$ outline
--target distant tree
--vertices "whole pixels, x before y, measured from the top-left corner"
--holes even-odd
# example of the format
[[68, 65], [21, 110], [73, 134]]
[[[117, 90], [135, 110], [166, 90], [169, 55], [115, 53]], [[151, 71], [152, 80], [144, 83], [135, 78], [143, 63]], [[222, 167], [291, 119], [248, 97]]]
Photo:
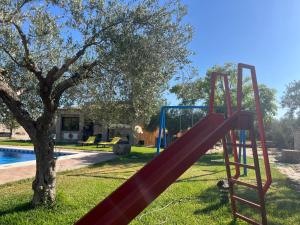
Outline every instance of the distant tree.
[[8, 130], [9, 128], [10, 134], [10, 138], [12, 137], [13, 131], [13, 130], [18, 128], [19, 127], [20, 127], [19, 123], [16, 120], [9, 110], [8, 110], [6, 106], [2, 104], [0, 104], [0, 123], [2, 123]]
[[[180, 109], [173, 109], [166, 112], [166, 130], [167, 128], [169, 134], [173, 135], [176, 134], [181, 131], [184, 131], [190, 128], [197, 122], [205, 116], [205, 114], [202, 110]], [[158, 111], [156, 114], [152, 116], [149, 123], [147, 124], [146, 129], [150, 131], [155, 131], [159, 126], [160, 121], [159, 120], [160, 114]]]
[[298, 115], [300, 118], [300, 80], [298, 81], [294, 81], [288, 84], [285, 91], [281, 101], [281, 105], [289, 110], [288, 113], [291, 117]]
[[[268, 87], [264, 84], [259, 84], [258, 86], [262, 112], [264, 121], [266, 125], [269, 125], [272, 120], [276, 114], [277, 110], [276, 97], [276, 90]], [[252, 99], [251, 110], [254, 110], [255, 108], [254, 103], [254, 99]], [[250, 101], [248, 104], [250, 105]]]
[[[231, 63], [228, 63], [223, 66], [219, 66], [217, 65], [207, 70], [206, 74], [203, 78], [199, 78], [189, 83], [185, 84], [178, 84], [171, 88], [170, 92], [176, 94], [177, 98], [181, 100], [181, 103], [189, 102], [193, 104], [197, 103], [209, 106], [210, 88], [210, 80], [212, 72], [219, 72], [223, 73], [228, 74], [229, 84], [233, 106], [235, 109], [237, 100], [236, 101], [237, 87], [237, 69], [235, 64]], [[274, 89], [269, 88], [263, 84], [259, 84], [259, 88], [261, 105], [262, 113], [265, 121], [268, 125], [276, 113], [277, 109], [275, 96], [276, 92]], [[244, 109], [254, 111], [255, 107], [254, 96], [252, 90], [252, 85], [251, 81], [249, 77], [245, 77], [243, 81], [243, 105]], [[225, 111], [225, 100], [223, 84], [221, 82], [217, 82], [216, 86], [215, 101], [215, 105], [223, 107], [220, 111]]]
[[[282, 107], [287, 108], [288, 112], [286, 113], [285, 117], [281, 118], [277, 123], [277, 126], [272, 126], [271, 133], [273, 135], [273, 139], [276, 143], [278, 147], [287, 148], [293, 148], [294, 146], [293, 144], [294, 130], [300, 128], [300, 81], [293, 81], [287, 85], [283, 96], [281, 102]], [[276, 125], [276, 120], [274, 124]]]
[[[54, 119], [55, 114], [59, 106], [67, 104], [79, 104], [81, 100], [75, 98], [73, 94], [78, 90], [88, 92], [91, 86], [97, 85], [99, 90], [103, 81], [114, 83], [115, 89], [111, 90], [118, 99], [125, 100], [120, 96], [130, 96], [126, 93], [139, 95], [139, 93], [128, 92], [135, 83], [130, 80], [142, 80], [137, 84], [149, 90], [157, 86], [151, 84], [157, 82], [161, 88], [175, 73], [178, 69], [188, 63], [189, 52], [187, 46], [191, 38], [191, 27], [181, 21], [186, 12], [185, 8], [181, 5], [179, 0], [171, 0], [164, 2], [157, 0], [139, 0], [135, 1], [101, 0], [63, 0], [59, 1], [49, 0], [38, 1], [28, 0], [13, 1], [9, 0], [0, 0], [0, 97], [17, 121], [26, 131], [32, 140], [36, 157], [36, 175], [32, 186], [34, 193], [32, 201], [33, 205], [47, 205], [55, 202], [56, 191], [56, 179], [54, 150], [50, 132]], [[134, 114], [138, 114], [138, 107], [144, 107], [146, 101], [140, 106], [136, 105]], [[145, 79], [141, 79], [151, 70], [152, 74]], [[100, 90], [99, 95], [104, 94]], [[140, 65], [147, 67], [141, 68]]]
[[275, 147], [280, 148], [282, 148], [293, 149], [294, 145], [294, 129], [300, 125], [300, 120], [287, 116], [284, 117], [279, 119], [275, 119], [271, 121], [270, 128], [266, 130], [268, 131], [266, 133], [267, 139], [272, 141]]

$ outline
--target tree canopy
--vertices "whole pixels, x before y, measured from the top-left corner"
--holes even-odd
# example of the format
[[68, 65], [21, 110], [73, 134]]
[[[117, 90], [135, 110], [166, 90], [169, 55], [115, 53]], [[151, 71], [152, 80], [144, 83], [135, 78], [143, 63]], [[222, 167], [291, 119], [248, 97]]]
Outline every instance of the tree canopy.
[[[172, 87], [171, 92], [172, 93], [176, 94], [177, 98], [181, 100], [181, 104], [193, 104], [199, 103], [205, 105], [209, 105], [210, 87], [210, 80], [212, 72], [219, 72], [224, 74], [228, 74], [229, 82], [229, 86], [231, 93], [232, 102], [234, 108], [236, 107], [237, 79], [237, 68], [235, 64], [231, 63], [228, 63], [223, 66], [216, 65], [208, 69], [204, 77], [198, 78], [186, 84], [178, 84]], [[263, 115], [265, 122], [270, 123], [271, 119], [276, 113], [277, 109], [275, 97], [276, 91], [270, 88], [263, 84], [259, 84], [260, 99], [261, 103], [261, 107]], [[243, 105], [244, 109], [254, 111], [255, 107], [254, 98], [251, 80], [249, 77], [245, 77], [243, 81]], [[225, 103], [224, 90], [222, 82], [217, 82], [216, 88], [215, 99], [215, 105], [225, 107]]]
[[287, 86], [281, 101], [281, 105], [286, 108], [288, 108], [288, 114], [291, 116], [295, 116], [296, 113], [300, 119], [300, 81], [294, 81], [290, 83]]
[[272, 141], [273, 145], [278, 148], [294, 149], [294, 132], [295, 128], [298, 128], [300, 124], [300, 119], [290, 118], [292, 117], [286, 116], [279, 119], [273, 119], [270, 125], [269, 129], [266, 130], [266, 135], [267, 139]]

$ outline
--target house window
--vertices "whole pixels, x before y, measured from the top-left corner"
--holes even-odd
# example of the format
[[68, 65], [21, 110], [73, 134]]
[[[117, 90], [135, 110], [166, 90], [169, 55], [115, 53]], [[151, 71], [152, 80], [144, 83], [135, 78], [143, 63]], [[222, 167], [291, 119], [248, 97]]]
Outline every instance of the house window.
[[62, 117], [62, 131], [79, 131], [79, 117]]

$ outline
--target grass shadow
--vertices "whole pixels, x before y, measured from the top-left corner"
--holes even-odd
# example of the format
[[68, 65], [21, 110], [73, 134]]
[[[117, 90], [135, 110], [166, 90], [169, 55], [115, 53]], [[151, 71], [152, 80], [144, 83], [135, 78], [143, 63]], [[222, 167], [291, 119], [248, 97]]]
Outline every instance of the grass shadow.
[[32, 202], [26, 202], [28, 203], [23, 203], [16, 206], [16, 207], [1, 211], [0, 212], [0, 216], [3, 216], [9, 214], [21, 212], [25, 212], [31, 210], [35, 209], [34, 208], [31, 203]]
[[213, 153], [211, 154], [207, 154], [200, 158], [199, 158], [195, 164], [195, 165], [208, 166], [212, 166], [212, 165], [216, 166], [221, 165], [225, 165], [224, 160], [224, 158], [222, 154], [217, 153]]
[[[207, 181], [207, 179], [203, 180], [204, 179], [197, 179], [200, 178], [213, 175], [220, 173], [225, 173], [225, 170], [218, 171], [202, 170], [203, 171], [210, 172], [208, 173], [199, 175], [186, 178], [179, 179], [175, 182], [177, 183], [184, 182], [194, 182], [203, 181]], [[217, 179], [209, 179], [212, 180], [216, 180], [217, 182]]]
[[210, 212], [218, 209], [225, 205], [224, 203], [218, 202], [220, 203], [216, 203], [206, 207], [205, 208], [194, 211], [194, 214], [201, 214], [210, 213]]
[[209, 213], [212, 211], [217, 210], [222, 207], [224, 206], [228, 206], [228, 210], [230, 211], [230, 203], [224, 203], [221, 199], [220, 193], [217, 187], [218, 186], [212, 186], [208, 188], [197, 197], [201, 203], [202, 204], [207, 205], [206, 207], [199, 209], [195, 210], [194, 213], [195, 214], [204, 214]]

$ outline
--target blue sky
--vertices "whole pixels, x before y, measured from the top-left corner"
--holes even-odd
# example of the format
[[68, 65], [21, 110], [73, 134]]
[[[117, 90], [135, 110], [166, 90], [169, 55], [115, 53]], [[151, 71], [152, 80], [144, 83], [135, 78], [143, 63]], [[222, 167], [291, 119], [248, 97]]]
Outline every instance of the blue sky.
[[[190, 47], [196, 54], [192, 57], [193, 65], [199, 70], [199, 74], [202, 76], [208, 68], [216, 64], [222, 65], [226, 62], [241, 62], [254, 65], [256, 66], [257, 76], [258, 82], [266, 85], [277, 90], [277, 100], [279, 102], [287, 84], [292, 81], [300, 79], [300, 0], [234, 0], [183, 0], [183, 3], [187, 5], [189, 11], [184, 21], [191, 24], [194, 29], [194, 37]], [[173, 104], [177, 103], [175, 97], [167, 94], [169, 103]], [[278, 118], [284, 114], [284, 110], [279, 107]]]

